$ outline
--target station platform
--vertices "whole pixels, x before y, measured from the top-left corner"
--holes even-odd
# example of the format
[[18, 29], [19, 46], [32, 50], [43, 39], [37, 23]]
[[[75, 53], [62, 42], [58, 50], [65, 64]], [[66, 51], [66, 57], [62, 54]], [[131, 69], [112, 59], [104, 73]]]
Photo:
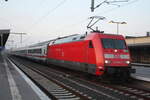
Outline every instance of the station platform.
[[136, 69], [136, 73], [132, 74], [132, 77], [137, 79], [145, 81], [150, 82], [150, 64], [149, 64], [135, 63], [131, 66]]
[[0, 53], [0, 100], [50, 100], [34, 83], [22, 72], [21, 71], [21, 70], [14, 65], [13, 64], [4, 54]]

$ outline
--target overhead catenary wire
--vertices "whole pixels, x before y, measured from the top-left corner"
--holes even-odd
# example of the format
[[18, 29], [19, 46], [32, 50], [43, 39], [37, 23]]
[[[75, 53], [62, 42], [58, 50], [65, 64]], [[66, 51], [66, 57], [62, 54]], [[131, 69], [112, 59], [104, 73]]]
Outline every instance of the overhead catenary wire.
[[55, 9], [57, 9], [64, 4], [67, 0], [63, 0], [53, 8], [47, 12], [42, 16], [35, 21], [29, 29], [30, 32], [35, 26], [36, 28], [36, 24], [37, 25], [42, 21], [48, 16], [55, 11], [57, 10]]
[[[36, 21], [33, 25], [32, 30], [39, 22], [40, 24], [40, 21], [44, 20], [47, 16], [53, 12], [67, 1], [68, 0], [62, 0], [61, 2], [52, 9], [50, 10]], [[118, 6], [107, 10], [102, 12], [97, 13], [96, 15], [104, 14], [112, 12], [118, 9], [119, 8], [125, 7], [138, 1], [140, 0], [132, 0], [134, 1], [131, 0], [131, 2], [124, 4], [118, 7]], [[89, 19], [86, 18], [84, 19], [79, 21], [79, 22], [69, 25], [67, 25], [60, 27], [61, 28], [56, 30], [56, 31], [61, 30], [63, 28], [64, 30], [64, 27], [69, 27], [74, 26], [74, 27], [87, 21]], [[26, 40], [30, 39], [28, 38], [29, 39], [24, 39]], [[107, 17], [106, 15], [105, 17]]]
[[[37, 20], [32, 24], [31, 25], [28, 29], [29, 33], [32, 34], [31, 31], [32, 30], [42, 21], [48, 16], [55, 11], [67, 1], [68, 0], [63, 0], [59, 3], [53, 8], [46, 13], [42, 16], [39, 18], [37, 19], [39, 20]], [[23, 42], [28, 40], [32, 37], [29, 37], [24, 40], [23, 41]]]
[[114, 5], [119, 6], [121, 6], [115, 3], [125, 2], [128, 2], [130, 0], [112, 0], [114, 1], [105, 0], [96, 6], [94, 6], [94, 2], [96, 1], [92, 0], [91, 4], [92, 2], [91, 7], [91, 12], [94, 12], [94, 10], [104, 4], [110, 5]]
[[97, 15], [107, 13], [109, 13], [118, 9], [119, 8], [125, 7], [130, 5], [131, 4], [135, 3], [136, 2], [140, 0], [134, 0], [130, 2], [122, 5], [120, 6], [115, 7], [102, 12], [97, 13]]
[[[118, 9], [119, 8], [125, 7], [138, 1], [140, 0], [132, 0], [134, 1], [130, 0], [132, 1], [125, 4], [112, 8], [102, 12], [100, 12], [94, 15], [100, 15], [112, 12]], [[88, 20], [87, 18], [82, 20], [81, 20], [78, 22], [74, 24], [68, 25], [68, 26], [72, 27], [70, 26], [74, 26], [74, 27], [78, 25], [83, 23], [84, 22]], [[61, 27], [64, 28], [66, 26]], [[105, 17], [107, 17], [106, 15]]]
[[[109, 13], [118, 9], [119, 8], [121, 8], [127, 6], [136, 2], [140, 0], [132, 0], [134, 1], [131, 0], [131, 2], [118, 6], [104, 11], [102, 12], [100, 12], [94, 15], [97, 15]], [[88, 18], [81, 20], [75, 24], [71, 24], [70, 26], [72, 26], [80, 24], [88, 20], [86, 19]]]
[[[30, 30], [32, 30], [39, 22], [40, 24], [40, 21], [44, 20], [47, 16], [53, 12], [67, 1], [68, 0], [62, 0], [61, 2], [52, 9], [50, 10], [45, 14], [38, 19], [38, 20], [34, 22], [35, 23], [31, 25], [34, 26], [29, 29]], [[118, 7], [118, 6], [105, 11], [97, 13], [96, 15], [102, 14], [106, 13], [105, 14], [113, 11], [118, 9], [119, 8], [127, 6], [130, 4], [134, 3], [140, 0], [134, 0], [134, 1], [124, 4]], [[75, 26], [84, 22], [88, 20], [87, 18], [82, 20], [81, 20], [78, 22], [74, 24], [69, 25], [65, 25], [68, 26], [74, 26], [75, 24]], [[62, 27], [63, 29], [65, 26]]]

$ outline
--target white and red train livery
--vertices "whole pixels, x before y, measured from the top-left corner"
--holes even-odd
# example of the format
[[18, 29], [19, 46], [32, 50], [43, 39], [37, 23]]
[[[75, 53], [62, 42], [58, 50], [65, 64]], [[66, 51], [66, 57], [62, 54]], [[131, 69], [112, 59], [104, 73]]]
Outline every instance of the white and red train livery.
[[38, 60], [42, 61], [48, 64], [51, 64], [58, 65], [61, 67], [69, 68], [70, 69], [77, 70], [89, 73], [95, 75], [99, 76], [104, 75], [122, 75], [129, 76], [131, 72], [132, 73], [135, 70], [131, 68], [130, 63], [131, 61], [129, 51], [127, 45], [126, 45], [124, 37], [120, 35], [104, 34], [97, 32], [91, 32], [93, 33], [82, 35], [73, 35], [65, 37], [55, 39], [47, 42], [39, 43], [35, 45], [23, 48], [18, 49], [13, 51], [13, 54], [20, 56], [26, 57], [31, 59]]

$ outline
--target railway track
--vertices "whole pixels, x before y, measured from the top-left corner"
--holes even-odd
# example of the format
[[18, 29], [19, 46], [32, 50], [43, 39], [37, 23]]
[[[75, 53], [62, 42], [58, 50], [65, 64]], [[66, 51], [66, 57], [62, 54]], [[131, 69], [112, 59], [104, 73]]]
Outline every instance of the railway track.
[[150, 91], [147, 91], [143, 89], [139, 89], [134, 87], [123, 86], [119, 86], [115, 88], [122, 90], [126, 92], [126, 95], [128, 95], [132, 94], [133, 95], [132, 98], [138, 98], [138, 97], [142, 98], [146, 100], [149, 100], [150, 98]]
[[[135, 87], [127, 85], [126, 84], [122, 85], [108, 84], [100, 83], [96, 81], [92, 82], [91, 81], [87, 81], [87, 83], [92, 85], [92, 84], [97, 86], [98, 87], [104, 87], [106, 89], [113, 91], [112, 93], [115, 92], [121, 94], [122, 94], [131, 98], [135, 100], [150, 100], [150, 90], [138, 88], [134, 86]], [[82, 81], [80, 79], [77, 81]], [[130, 98], [126, 98], [127, 100]]]
[[[36, 69], [32, 67], [26, 66], [22, 65], [24, 64], [17, 63], [13, 58], [13, 60], [11, 59], [12, 62], [16, 64], [14, 65], [18, 65], [16, 66], [20, 68], [18, 69], [20, 69], [29, 77], [30, 77], [31, 80], [35, 82], [35, 84], [37, 84], [48, 96], [54, 100], [81, 100], [85, 99], [88, 100], [88, 98], [84, 96], [83, 96], [78, 93], [74, 91], [73, 91], [66, 86], [64, 86], [66, 85], [62, 83], [49, 76], [44, 73], [43, 73]], [[32, 72], [32, 76], [31, 74]]]
[[[103, 84], [98, 81], [93, 81], [87, 80], [83, 78], [75, 77], [69, 74], [70, 73], [61, 72], [57, 70], [37, 64], [32, 62], [32, 65], [30, 61], [26, 61], [16, 58], [15, 59], [16, 61], [21, 63], [25, 66], [34, 71], [42, 75], [52, 81], [57, 83], [58, 84], [51, 87], [52, 89], [53, 90], [49, 91], [55, 97], [59, 96], [59, 97], [67, 95], [67, 94], [64, 93], [62, 93], [67, 91], [67, 93], [74, 96], [77, 99], [95, 99], [100, 100], [98, 99], [105, 100], [149, 100], [150, 98], [149, 91], [145, 91], [140, 89], [128, 87], [124, 85], [123, 86], [119, 85]], [[54, 88], [54, 86], [56, 87], [58, 88]], [[71, 93], [68, 92], [69, 91], [71, 91]], [[56, 93], [57, 95], [53, 94]], [[72, 71], [71, 73], [73, 74]], [[12, 58], [14, 59], [14, 57]], [[54, 80], [55, 78], [55, 82]], [[43, 67], [40, 67], [41, 66]], [[64, 88], [66, 89], [63, 89]]]

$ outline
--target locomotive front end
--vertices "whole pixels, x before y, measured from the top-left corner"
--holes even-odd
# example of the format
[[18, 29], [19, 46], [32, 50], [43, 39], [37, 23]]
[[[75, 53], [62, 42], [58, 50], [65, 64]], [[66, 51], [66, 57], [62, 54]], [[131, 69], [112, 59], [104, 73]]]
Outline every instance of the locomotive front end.
[[104, 58], [104, 64], [105, 72], [103, 72], [107, 75], [114, 76], [116, 79], [116, 77], [123, 78], [129, 78], [131, 73], [134, 73], [135, 71], [136, 70], [132, 69], [130, 65], [131, 61], [130, 54], [127, 46], [125, 42], [125, 38], [124, 40], [123, 36], [119, 35], [115, 35], [111, 36], [110, 34], [110, 36], [104, 35], [105, 36], [101, 37], [101, 43], [103, 48]]

